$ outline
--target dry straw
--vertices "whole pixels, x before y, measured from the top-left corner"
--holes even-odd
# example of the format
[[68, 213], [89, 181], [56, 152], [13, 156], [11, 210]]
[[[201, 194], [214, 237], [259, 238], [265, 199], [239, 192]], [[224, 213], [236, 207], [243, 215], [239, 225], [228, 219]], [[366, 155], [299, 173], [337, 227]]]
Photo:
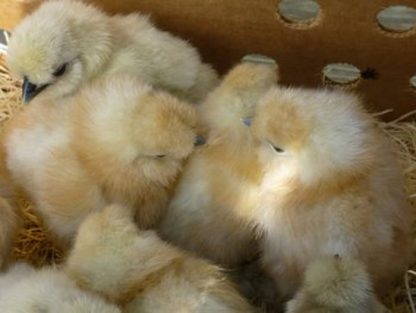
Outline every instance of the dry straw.
[[[21, 198], [20, 205], [20, 210], [22, 210], [24, 218], [24, 228], [20, 233], [15, 245], [14, 254], [17, 259], [24, 259], [38, 266], [54, 263], [59, 263], [62, 259], [62, 254], [49, 238], [48, 234], [44, 229], [40, 220], [34, 213], [29, 202]], [[398, 144], [399, 149], [397, 154], [404, 171], [406, 179], [406, 186], [409, 198], [416, 209], [416, 123], [408, 121], [416, 112], [411, 112], [400, 119], [388, 123], [380, 122], [380, 125], [389, 137]], [[21, 98], [21, 83], [17, 80], [11, 78], [4, 64], [4, 61], [0, 54], [0, 131], [4, 126], [13, 116], [17, 111], [22, 110]], [[415, 263], [414, 270], [410, 269], [403, 278], [403, 283], [390, 293], [384, 300], [385, 304], [395, 313], [416, 313], [413, 302], [416, 302], [416, 265]], [[414, 228], [416, 237], [416, 224]]]

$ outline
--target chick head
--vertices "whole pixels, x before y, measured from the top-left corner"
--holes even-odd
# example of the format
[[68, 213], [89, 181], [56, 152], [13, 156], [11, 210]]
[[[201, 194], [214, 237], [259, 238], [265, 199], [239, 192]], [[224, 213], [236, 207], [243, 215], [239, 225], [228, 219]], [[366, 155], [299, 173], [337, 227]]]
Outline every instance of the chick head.
[[252, 132], [259, 143], [259, 158], [265, 166], [265, 170], [273, 168], [286, 177], [296, 178], [302, 186], [310, 186], [338, 184], [344, 183], [367, 172], [373, 165], [376, 155], [378, 144], [374, 122], [370, 115], [365, 112], [356, 96], [339, 91], [298, 89], [276, 87], [269, 91], [259, 102], [256, 114], [250, 123]]
[[41, 95], [53, 98], [60, 98], [72, 94], [87, 80], [93, 77], [108, 59], [111, 51], [110, 36], [104, 14], [95, 8], [80, 1], [70, 0], [46, 1], [32, 14], [25, 18], [14, 30], [10, 42], [7, 58], [8, 64], [12, 71], [23, 79], [22, 99], [26, 104], [36, 96]]
[[278, 78], [276, 65], [271, 64], [253, 63], [242, 63], [237, 65], [228, 72], [218, 87], [212, 91], [198, 109], [200, 110], [201, 123], [207, 128], [211, 130], [211, 136], [218, 137], [238, 137], [244, 127], [244, 123], [243, 118], [254, 114], [254, 109], [258, 101], [271, 87], [277, 83]]
[[120, 74], [99, 80], [81, 94], [81, 101], [85, 103], [80, 118], [85, 120], [82, 127], [87, 129], [89, 139], [85, 144], [87, 151], [94, 148], [94, 152], [88, 152], [89, 156], [94, 154], [100, 155], [104, 151], [113, 158], [114, 162], [123, 166], [134, 167], [136, 177], [157, 184], [166, 185], [172, 182], [182, 167], [183, 162], [191, 153], [196, 145], [203, 144], [203, 139], [196, 134], [197, 121], [195, 109], [190, 105], [164, 92], [156, 90], [129, 75]]

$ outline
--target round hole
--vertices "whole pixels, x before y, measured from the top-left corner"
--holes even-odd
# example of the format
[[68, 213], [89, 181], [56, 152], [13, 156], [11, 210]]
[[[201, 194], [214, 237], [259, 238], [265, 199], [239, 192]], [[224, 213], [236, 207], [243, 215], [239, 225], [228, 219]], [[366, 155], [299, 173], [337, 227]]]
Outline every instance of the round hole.
[[356, 67], [350, 64], [346, 63], [333, 63], [325, 66], [322, 71], [325, 83], [340, 85], [347, 85], [352, 84], [356, 82], [360, 79], [361, 75], [361, 71]]
[[242, 58], [242, 62], [259, 63], [261, 63], [277, 67], [277, 64], [275, 60], [267, 56], [259, 54], [247, 54]]
[[416, 90], [416, 75], [415, 75], [411, 77], [409, 81], [412, 88]]
[[284, 20], [290, 23], [297, 24], [311, 24], [315, 20], [316, 20], [319, 14], [320, 10], [320, 6], [316, 1], [310, 0], [282, 0], [278, 5], [278, 12], [283, 19]]
[[377, 19], [379, 26], [388, 31], [395, 32], [404, 32], [412, 30], [416, 25], [416, 9], [401, 5], [394, 5], [396, 6], [391, 6], [379, 12], [377, 16]]

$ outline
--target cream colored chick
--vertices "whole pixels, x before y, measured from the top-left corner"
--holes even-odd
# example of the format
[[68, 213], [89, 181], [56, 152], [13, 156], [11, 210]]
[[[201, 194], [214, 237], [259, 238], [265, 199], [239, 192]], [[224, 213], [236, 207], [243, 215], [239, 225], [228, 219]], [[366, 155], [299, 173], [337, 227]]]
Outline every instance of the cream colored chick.
[[285, 88], [275, 87], [259, 103], [251, 126], [252, 132], [259, 142], [258, 154], [265, 173], [260, 189], [257, 209], [257, 222], [264, 235], [263, 244], [263, 262], [266, 269], [274, 278], [282, 293], [290, 298], [299, 287], [306, 267], [313, 261], [324, 256], [337, 254], [361, 260], [370, 272], [376, 292], [381, 293], [404, 272], [409, 262], [411, 209], [404, 192], [402, 178], [393, 153], [394, 147], [377, 126], [374, 119], [365, 111], [357, 97], [338, 91]]
[[263, 64], [243, 63], [232, 69], [225, 77], [221, 83], [198, 108], [202, 127], [209, 130], [207, 144], [193, 154], [187, 163], [160, 229], [162, 237], [182, 247], [225, 266], [234, 266], [251, 257], [257, 252], [255, 240], [255, 228], [252, 222], [257, 197], [256, 188], [261, 178], [261, 172], [256, 158], [255, 147], [249, 131], [243, 122], [245, 117], [252, 115], [257, 101], [271, 86], [277, 82], [276, 67]]
[[164, 242], [152, 231], [140, 231], [133, 222], [128, 210], [121, 206], [112, 205], [105, 208], [102, 212], [90, 215], [80, 227], [75, 244], [66, 264], [66, 273], [72, 278], [84, 289], [90, 290], [104, 296], [109, 300], [121, 306], [125, 313], [184, 312], [254, 312], [226, 279], [224, 274], [215, 266], [201, 259], [196, 258]]
[[81, 290], [62, 272], [54, 268], [47, 268], [36, 270], [28, 265], [20, 263], [15, 265], [9, 272], [0, 275], [0, 311], [10, 313], [41, 313], [45, 312], [52, 313], [121, 313], [120, 309], [114, 305], [110, 304], [100, 297], [91, 293]]
[[196, 139], [196, 116], [194, 108], [163, 92], [157, 91], [130, 76], [116, 75], [96, 82], [82, 91], [77, 97], [58, 100], [49, 100], [37, 99], [11, 122], [7, 131], [5, 141], [8, 168], [14, 181], [25, 190], [34, 203], [52, 234], [63, 243], [70, 243], [80, 223], [91, 212], [99, 210], [108, 202], [116, 202], [123, 203], [134, 211], [139, 226], [145, 228], [154, 227], [162, 213], [166, 209], [171, 190], [184, 161], [193, 150]]
[[304, 281], [300, 290], [296, 295], [294, 299], [288, 302], [286, 313], [387, 313], [388, 311], [377, 299], [373, 292], [370, 278], [361, 262], [353, 259], [347, 259], [336, 257], [327, 257], [319, 260], [312, 263], [307, 267]]
[[27, 17], [16, 28], [10, 41], [7, 59], [11, 69], [24, 79], [23, 92], [23, 99], [26, 103], [39, 94], [47, 98], [58, 99], [73, 94], [85, 83], [95, 78], [116, 73], [128, 73], [137, 77], [154, 86], [182, 95], [193, 101], [200, 101], [217, 82], [217, 73], [208, 65], [202, 63], [199, 55], [195, 48], [185, 41], [166, 32], [158, 30], [149, 20], [147, 16], [136, 14], [110, 16], [92, 6], [76, 0], [62, 0], [58, 1], [46, 1], [32, 14]]

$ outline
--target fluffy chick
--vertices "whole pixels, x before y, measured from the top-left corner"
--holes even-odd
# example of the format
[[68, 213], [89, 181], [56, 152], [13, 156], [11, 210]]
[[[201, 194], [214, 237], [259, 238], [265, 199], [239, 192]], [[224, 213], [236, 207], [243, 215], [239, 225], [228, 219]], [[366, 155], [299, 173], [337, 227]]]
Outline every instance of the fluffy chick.
[[185, 41], [166, 32], [158, 30], [149, 20], [147, 16], [136, 14], [110, 16], [91, 5], [75, 0], [61, 0], [59, 1], [46, 1], [32, 14], [27, 17], [15, 29], [9, 45], [7, 60], [10, 67], [14, 72], [24, 79], [23, 92], [23, 99], [27, 102], [37, 95], [56, 99], [75, 93], [83, 84], [95, 78], [116, 73], [127, 73], [139, 77], [149, 84], [184, 96], [194, 101], [200, 101], [217, 82], [217, 74], [209, 65], [202, 63], [197, 50]]
[[247, 128], [243, 123], [244, 118], [252, 115], [257, 101], [277, 80], [276, 67], [263, 64], [243, 63], [232, 69], [225, 77], [219, 86], [211, 93], [198, 109], [202, 127], [209, 130], [207, 144], [192, 154], [179, 180], [175, 193], [160, 227], [161, 237], [224, 266], [234, 266], [254, 256], [257, 252], [254, 230], [251, 219], [256, 201], [255, 185], [259, 184], [260, 169], [257, 163], [253, 141]]
[[336, 257], [327, 257], [313, 262], [307, 268], [305, 274], [305, 278], [301, 288], [297, 293], [294, 299], [288, 302], [286, 313], [387, 313], [388, 311], [378, 300], [373, 292], [370, 279], [362, 263], [356, 260]]
[[195, 127], [196, 121], [195, 108], [163, 92], [157, 91], [130, 76], [117, 75], [97, 81], [83, 90], [77, 97], [58, 100], [35, 99], [34, 103], [13, 120], [6, 131], [5, 142], [7, 166], [16, 184], [21, 187], [35, 203], [36, 210], [40, 212], [48, 228], [63, 243], [70, 243], [80, 223], [91, 212], [99, 210], [108, 202], [123, 203], [135, 212], [138, 224], [144, 228], [154, 227], [167, 205], [171, 190], [184, 161], [193, 150], [196, 139]]
[[197, 259], [164, 242], [152, 231], [143, 231], [138, 229], [132, 220], [129, 211], [120, 205], [112, 205], [105, 208], [102, 212], [90, 215], [80, 227], [74, 247], [68, 259], [65, 270], [81, 287], [101, 294], [111, 301], [118, 304], [124, 308], [124, 312], [153, 312], [254, 312], [251, 308], [230, 284], [218, 268], [201, 259]]
[[253, 135], [259, 142], [258, 155], [265, 173], [259, 191], [259, 200], [256, 211], [258, 224], [263, 233], [263, 262], [267, 270], [274, 278], [283, 295], [291, 297], [300, 285], [303, 273], [310, 262], [323, 256], [336, 254], [361, 260], [369, 270], [376, 291], [381, 294], [403, 273], [409, 262], [411, 242], [410, 230], [411, 210], [404, 191], [401, 173], [396, 163], [393, 145], [376, 125], [376, 121], [365, 111], [357, 97], [340, 91], [297, 89], [275, 87], [260, 101], [251, 127]]
[[28, 265], [21, 263], [14, 265], [9, 272], [0, 275], [0, 311], [10, 313], [38, 313], [42, 312], [57, 313], [122, 313], [115, 305], [107, 303], [106, 301], [98, 296], [88, 292], [80, 290], [63, 272], [53, 268], [47, 268], [36, 270]]

